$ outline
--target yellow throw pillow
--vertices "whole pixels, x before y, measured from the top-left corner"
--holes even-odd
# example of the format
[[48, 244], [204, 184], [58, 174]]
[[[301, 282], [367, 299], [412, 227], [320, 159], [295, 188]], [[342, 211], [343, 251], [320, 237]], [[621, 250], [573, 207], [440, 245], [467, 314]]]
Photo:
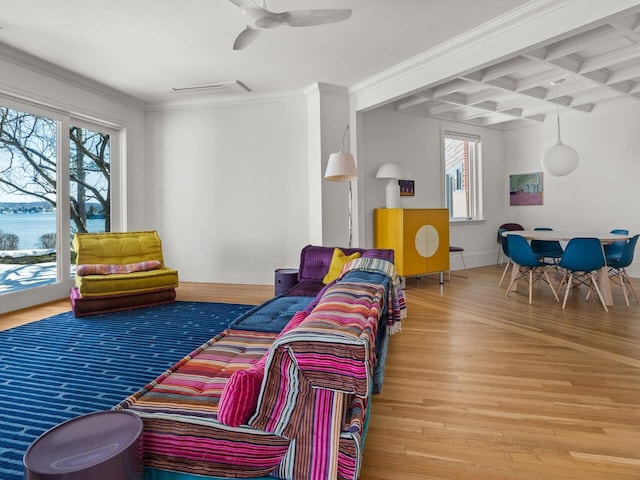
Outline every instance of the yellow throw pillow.
[[360, 258], [360, 253], [358, 252], [354, 253], [350, 256], [346, 256], [340, 248], [335, 248], [333, 254], [329, 270], [323, 280], [323, 284], [328, 284], [337, 279], [339, 276], [345, 264], [353, 259]]

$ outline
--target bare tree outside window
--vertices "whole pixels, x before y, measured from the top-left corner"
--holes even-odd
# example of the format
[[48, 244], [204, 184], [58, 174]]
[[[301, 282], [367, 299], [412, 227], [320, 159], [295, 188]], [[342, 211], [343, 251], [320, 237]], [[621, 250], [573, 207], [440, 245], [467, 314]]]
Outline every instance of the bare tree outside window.
[[110, 231], [110, 139], [109, 135], [73, 126], [70, 129], [70, 168], [71, 190], [71, 220], [75, 224], [77, 232], [88, 233], [87, 219], [96, 218], [104, 218], [104, 231]]
[[30, 201], [41, 200], [49, 203], [55, 208], [57, 140], [57, 121], [4, 107], [0, 107], [0, 188], [4, 193], [22, 195], [30, 197]]
[[[52, 208], [56, 208], [56, 190], [57, 186], [56, 173], [57, 153], [56, 138], [57, 122], [51, 119], [0, 106], [0, 191], [14, 195], [22, 195], [31, 202], [39, 200], [49, 203]], [[104, 218], [102, 231], [110, 231], [110, 136], [106, 134], [72, 126], [70, 130], [70, 161], [71, 223], [73, 232], [87, 232], [87, 218]]]
[[[71, 237], [76, 233], [110, 231], [111, 219], [111, 175], [110, 134], [99, 131], [101, 127], [89, 128], [79, 120], [68, 127], [69, 151], [61, 151], [59, 143], [61, 125], [70, 125], [66, 121], [0, 106], [0, 265], [0, 269], [20, 268], [15, 266], [39, 266], [28, 270], [15, 271], [11, 278], [17, 280], [0, 284], [0, 294], [62, 281], [57, 274], [56, 264], [74, 257], [59, 254], [64, 245], [59, 245], [56, 239], [68, 237], [58, 229], [69, 221]], [[66, 199], [60, 200], [59, 191], [69, 191], [69, 208]], [[68, 178], [60, 178], [60, 170], [67, 171], [68, 161]], [[69, 264], [70, 274], [74, 274], [73, 266]]]

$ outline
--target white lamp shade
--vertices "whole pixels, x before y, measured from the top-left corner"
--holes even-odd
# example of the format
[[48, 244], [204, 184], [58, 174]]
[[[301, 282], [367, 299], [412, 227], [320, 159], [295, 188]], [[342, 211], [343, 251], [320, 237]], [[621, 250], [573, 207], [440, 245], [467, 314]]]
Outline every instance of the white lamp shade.
[[330, 155], [324, 177], [326, 180], [335, 181], [351, 181], [357, 179], [358, 177], [357, 171], [353, 155], [347, 152], [338, 152]]
[[399, 163], [395, 162], [389, 162], [379, 167], [376, 174], [376, 178], [404, 179], [410, 179], [410, 174], [407, 168], [403, 165]]
[[562, 143], [559, 139], [558, 143], [551, 147], [544, 153], [541, 161], [543, 169], [552, 176], [564, 176], [570, 174], [577, 168], [579, 161], [578, 153], [571, 147]]

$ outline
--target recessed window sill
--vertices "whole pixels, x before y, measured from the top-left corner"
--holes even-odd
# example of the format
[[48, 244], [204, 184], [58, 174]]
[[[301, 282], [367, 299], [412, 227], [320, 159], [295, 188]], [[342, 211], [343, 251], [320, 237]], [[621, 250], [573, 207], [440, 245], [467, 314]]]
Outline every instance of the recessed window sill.
[[449, 220], [450, 226], [474, 225], [477, 224], [482, 224], [486, 223], [486, 219], [451, 219]]

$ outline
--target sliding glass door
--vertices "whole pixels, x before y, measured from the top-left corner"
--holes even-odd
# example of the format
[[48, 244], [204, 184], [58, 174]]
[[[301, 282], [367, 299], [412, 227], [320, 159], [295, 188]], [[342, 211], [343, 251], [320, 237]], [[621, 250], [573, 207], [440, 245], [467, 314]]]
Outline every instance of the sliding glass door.
[[70, 207], [71, 233], [102, 232], [108, 232], [111, 228], [110, 182], [111, 163], [110, 158], [111, 144], [109, 132], [75, 126], [70, 126]]
[[0, 295], [22, 292], [37, 287], [58, 286], [59, 291], [69, 290], [73, 273], [73, 260], [70, 246], [73, 235], [79, 232], [102, 232], [112, 230], [112, 145], [119, 136], [117, 130], [45, 111], [22, 106], [4, 106], [0, 105]]

